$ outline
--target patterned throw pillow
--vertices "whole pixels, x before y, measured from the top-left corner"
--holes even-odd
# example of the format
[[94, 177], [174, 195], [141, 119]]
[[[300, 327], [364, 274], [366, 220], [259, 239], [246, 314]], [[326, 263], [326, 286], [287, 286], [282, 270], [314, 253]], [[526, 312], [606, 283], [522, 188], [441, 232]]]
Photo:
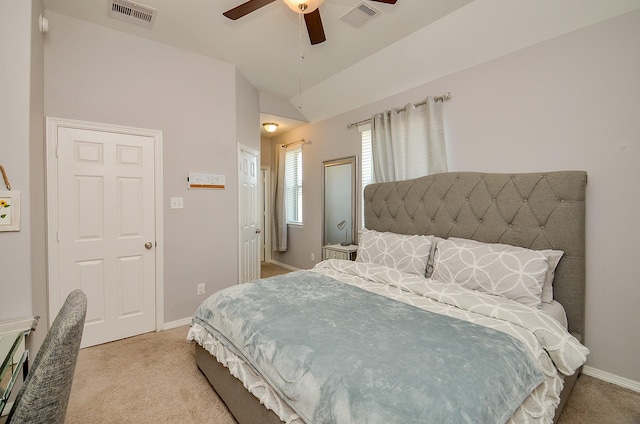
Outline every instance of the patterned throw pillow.
[[425, 276], [429, 256], [433, 240], [433, 236], [406, 235], [384, 232], [380, 232], [364, 229], [361, 235], [357, 255], [356, 262], [364, 262], [382, 265], [404, 272], [418, 275]]
[[545, 252], [501, 244], [492, 244], [457, 238], [451, 238], [444, 241], [439, 242], [436, 249], [434, 269], [432, 277], [437, 280], [453, 282], [467, 288], [505, 297], [525, 305], [540, 307], [541, 301], [542, 289], [549, 270], [549, 259]]

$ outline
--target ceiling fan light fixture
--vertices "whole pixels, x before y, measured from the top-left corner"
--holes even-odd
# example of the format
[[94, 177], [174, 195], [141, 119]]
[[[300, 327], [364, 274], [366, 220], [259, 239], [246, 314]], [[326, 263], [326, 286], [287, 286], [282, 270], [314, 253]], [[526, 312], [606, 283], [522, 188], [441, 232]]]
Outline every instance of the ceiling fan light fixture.
[[263, 123], [263, 128], [264, 128], [266, 132], [271, 133], [275, 132], [277, 130], [278, 126], [278, 124], [277, 123], [265, 122], [267, 123]]
[[287, 5], [290, 9], [297, 13], [302, 14], [307, 14], [312, 12], [316, 10], [325, 0], [283, 0]]

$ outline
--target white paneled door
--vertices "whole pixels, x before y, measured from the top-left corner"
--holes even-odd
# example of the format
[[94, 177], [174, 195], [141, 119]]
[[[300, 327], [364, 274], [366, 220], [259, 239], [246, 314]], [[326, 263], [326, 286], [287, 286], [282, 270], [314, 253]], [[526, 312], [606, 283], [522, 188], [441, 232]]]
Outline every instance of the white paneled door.
[[77, 288], [83, 289], [88, 298], [88, 308], [82, 346], [86, 347], [156, 330], [156, 264], [154, 154], [154, 137], [74, 128], [57, 127], [57, 193], [56, 212], [58, 220], [57, 239], [57, 259], [58, 277], [55, 289], [49, 292], [58, 298], [51, 300], [51, 306], [61, 305], [68, 293]]
[[240, 284], [260, 278], [260, 264], [261, 230], [260, 226], [261, 204], [259, 194], [259, 152], [240, 145], [238, 149], [239, 165], [239, 192], [240, 236]]

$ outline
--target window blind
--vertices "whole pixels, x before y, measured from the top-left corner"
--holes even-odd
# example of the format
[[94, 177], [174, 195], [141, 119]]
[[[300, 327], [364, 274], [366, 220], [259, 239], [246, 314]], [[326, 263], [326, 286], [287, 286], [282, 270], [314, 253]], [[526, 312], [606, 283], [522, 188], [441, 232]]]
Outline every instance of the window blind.
[[285, 198], [287, 223], [296, 224], [302, 224], [302, 146], [299, 147], [287, 149], [285, 157]]
[[372, 148], [371, 129], [366, 129], [361, 132], [362, 148], [361, 156], [362, 160], [361, 169], [361, 187], [360, 200], [361, 198], [360, 206], [360, 229], [364, 228], [364, 190], [365, 186], [374, 182], [373, 177], [373, 167]]

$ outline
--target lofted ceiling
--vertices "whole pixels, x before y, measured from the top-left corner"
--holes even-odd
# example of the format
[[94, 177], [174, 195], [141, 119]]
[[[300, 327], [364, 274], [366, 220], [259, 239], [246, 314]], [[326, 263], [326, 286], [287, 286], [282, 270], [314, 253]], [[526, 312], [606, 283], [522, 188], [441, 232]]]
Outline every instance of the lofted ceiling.
[[301, 44], [298, 16], [281, 0], [269, 4], [235, 21], [226, 18], [221, 14], [246, 0], [140, 0], [136, 2], [158, 10], [152, 29], [145, 28], [109, 17], [109, 0], [42, 0], [46, 9], [235, 64], [243, 75], [259, 90], [289, 100], [295, 107], [299, 102], [299, 51], [301, 45], [305, 55], [302, 65], [302, 114], [311, 122], [325, 119], [502, 55], [640, 7], [640, 0], [400, 0], [395, 5], [367, 2], [382, 13], [359, 28], [339, 19], [363, 0], [325, 0], [320, 8], [326, 39], [324, 43], [311, 46], [303, 23]]
[[308, 123], [309, 122], [297, 119], [294, 119], [280, 115], [275, 115], [267, 113], [260, 113], [260, 120], [261, 124], [267, 123], [276, 123], [278, 126], [275, 132], [269, 133], [265, 130], [263, 126], [261, 125], [261, 137], [267, 138], [271, 138], [289, 131], [290, 130]]

